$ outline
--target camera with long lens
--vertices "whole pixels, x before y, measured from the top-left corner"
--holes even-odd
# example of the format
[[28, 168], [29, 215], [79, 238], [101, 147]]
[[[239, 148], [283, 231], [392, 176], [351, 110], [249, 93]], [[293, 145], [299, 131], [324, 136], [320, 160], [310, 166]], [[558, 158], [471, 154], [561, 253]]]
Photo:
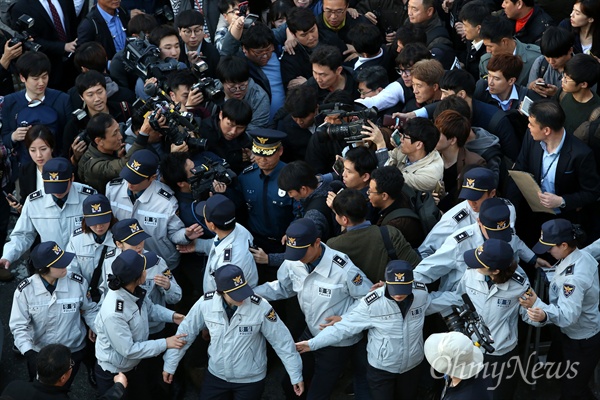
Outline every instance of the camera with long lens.
[[170, 5], [164, 5], [156, 8], [154, 15], [155, 18], [162, 23], [167, 24], [172, 23], [174, 20], [174, 14], [172, 9]]
[[193, 198], [198, 201], [202, 201], [208, 198], [213, 186], [213, 181], [217, 181], [225, 184], [229, 186], [237, 176], [230, 168], [229, 164], [224, 159], [222, 162], [214, 161], [205, 157], [205, 162], [191, 170], [193, 176], [187, 179], [190, 185]]
[[[206, 146], [206, 139], [193, 137], [188, 130], [195, 131], [197, 130], [191, 113], [184, 112], [180, 113], [172, 109], [165, 111], [160, 105], [156, 110], [151, 113], [148, 120], [151, 127], [155, 130], [162, 133], [171, 143], [178, 145], [187, 144], [190, 150], [203, 150]], [[168, 125], [166, 128], [160, 126], [158, 112], [165, 116]]]
[[362, 126], [367, 124], [367, 120], [373, 120], [377, 118], [378, 109], [374, 107], [367, 108], [356, 111], [353, 110], [349, 111], [347, 107], [353, 107], [336, 102], [332, 109], [326, 109], [325, 114], [332, 115], [338, 115], [341, 120], [350, 117], [356, 117], [356, 121], [346, 122], [339, 124], [323, 124], [317, 127], [316, 132], [317, 138], [320, 142], [335, 141], [344, 141], [349, 144], [361, 142], [366, 136], [361, 134]]
[[160, 49], [156, 46], [151, 44], [146, 40], [143, 31], [138, 38], [128, 38], [124, 53], [124, 66], [127, 71], [135, 74], [143, 80], [153, 77], [156, 78], [161, 85], [166, 85], [166, 78], [169, 73], [179, 69], [179, 61], [172, 58], [160, 59]]
[[35, 19], [25, 14], [24, 14], [19, 17], [15, 23], [16, 25], [16, 29], [14, 32], [13, 38], [10, 39], [9, 44], [10, 48], [18, 43], [22, 43], [23, 51], [32, 51], [36, 52], [40, 50], [41, 45], [34, 42], [27, 40], [32, 36], [27, 32], [35, 23]]
[[83, 141], [88, 145], [92, 142], [87, 134], [87, 123], [89, 122], [90, 118], [88, 114], [85, 110], [81, 109], [77, 109], [71, 113], [73, 117], [74, 117], [77, 129], [78, 129], [79, 133], [75, 138]]
[[218, 106], [222, 106], [224, 102], [225, 96], [222, 83], [218, 80], [206, 76], [208, 68], [208, 64], [201, 59], [191, 65], [191, 69], [194, 75], [199, 81], [190, 88], [190, 92], [196, 89], [200, 90], [205, 100], [215, 103]]
[[442, 313], [443, 318], [449, 331], [460, 332], [471, 338], [476, 337], [474, 344], [478, 347], [482, 347], [489, 355], [495, 351], [492, 345], [494, 342], [489, 329], [482, 318], [477, 312], [469, 296], [465, 292], [462, 296], [464, 304], [461, 306], [452, 305], [450, 313]]

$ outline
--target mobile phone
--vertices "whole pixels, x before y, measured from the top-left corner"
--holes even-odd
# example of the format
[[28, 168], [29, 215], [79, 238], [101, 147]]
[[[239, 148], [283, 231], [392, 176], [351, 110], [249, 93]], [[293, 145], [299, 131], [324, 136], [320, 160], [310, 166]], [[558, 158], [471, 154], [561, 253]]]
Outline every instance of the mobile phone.
[[259, 16], [255, 14], [248, 14], [245, 19], [243, 28], [245, 29], [249, 29], [259, 18]]
[[4, 196], [11, 202], [15, 202], [16, 203], [18, 202], [16, 198], [11, 194], [4, 191], [3, 192]]
[[249, 245], [249, 249], [259, 250], [258, 249], [260, 248], [256, 245]]
[[525, 97], [521, 103], [519, 110], [522, 114], [528, 117], [529, 115], [529, 109], [533, 103], [533, 101], [527, 96], [525, 96]]
[[337, 158], [332, 167], [333, 171], [337, 173], [340, 176], [342, 176], [344, 170], [344, 166], [343, 159]]
[[536, 83], [535, 81], [535, 85], [540, 86], [544, 88], [548, 88], [550, 86], [545, 82], [541, 82], [537, 81]]
[[396, 146], [400, 146], [401, 138], [399, 131], [396, 128], [391, 135], [391, 139], [392, 139]]
[[238, 5], [239, 11], [239, 15], [241, 16], [245, 16], [248, 10], [248, 1], [243, 1], [245, 2], [240, 2]]
[[391, 115], [384, 115], [382, 125], [388, 127], [397, 126], [399, 123], [400, 118], [395, 118]]

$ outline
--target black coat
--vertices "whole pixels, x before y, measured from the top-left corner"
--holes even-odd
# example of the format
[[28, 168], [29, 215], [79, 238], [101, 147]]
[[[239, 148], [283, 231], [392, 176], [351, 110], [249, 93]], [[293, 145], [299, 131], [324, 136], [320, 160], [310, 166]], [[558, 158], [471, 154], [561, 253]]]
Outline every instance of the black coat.
[[[104, 48], [107, 54], [108, 59], [110, 60], [115, 56], [116, 51], [113, 39], [109, 29], [104, 19], [98, 10], [96, 5], [94, 6], [82, 21], [77, 29], [78, 45], [88, 42], [95, 41], [101, 44]], [[130, 18], [128, 13], [123, 9], [119, 7], [119, 18], [124, 28], [126, 29]]]

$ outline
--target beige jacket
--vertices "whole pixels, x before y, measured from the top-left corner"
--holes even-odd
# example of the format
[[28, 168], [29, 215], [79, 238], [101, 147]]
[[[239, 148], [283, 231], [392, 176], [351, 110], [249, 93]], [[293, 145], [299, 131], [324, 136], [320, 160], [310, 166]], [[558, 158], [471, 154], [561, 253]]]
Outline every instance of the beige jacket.
[[403, 174], [406, 183], [415, 190], [426, 191], [432, 191], [435, 189], [437, 182], [443, 178], [444, 168], [444, 163], [438, 151], [434, 150], [426, 156], [412, 164], [407, 165], [408, 160], [407, 156], [400, 151], [399, 147], [389, 153], [390, 157], [386, 162], [386, 166], [390, 165], [398, 167]]

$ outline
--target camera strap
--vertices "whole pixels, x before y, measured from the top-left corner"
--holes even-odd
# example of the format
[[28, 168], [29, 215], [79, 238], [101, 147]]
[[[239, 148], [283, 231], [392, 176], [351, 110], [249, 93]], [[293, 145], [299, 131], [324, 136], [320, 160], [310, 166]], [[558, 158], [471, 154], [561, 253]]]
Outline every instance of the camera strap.
[[108, 246], [104, 245], [99, 259], [98, 264], [95, 269], [90, 283], [90, 294], [93, 301], [97, 303], [100, 299], [100, 292], [98, 286], [99, 281], [103, 263], [107, 252]]
[[398, 258], [395, 248], [394, 248], [389, 235], [389, 231], [387, 225], [384, 225], [379, 227], [380, 229], [381, 235], [390, 260], [397, 260]]

